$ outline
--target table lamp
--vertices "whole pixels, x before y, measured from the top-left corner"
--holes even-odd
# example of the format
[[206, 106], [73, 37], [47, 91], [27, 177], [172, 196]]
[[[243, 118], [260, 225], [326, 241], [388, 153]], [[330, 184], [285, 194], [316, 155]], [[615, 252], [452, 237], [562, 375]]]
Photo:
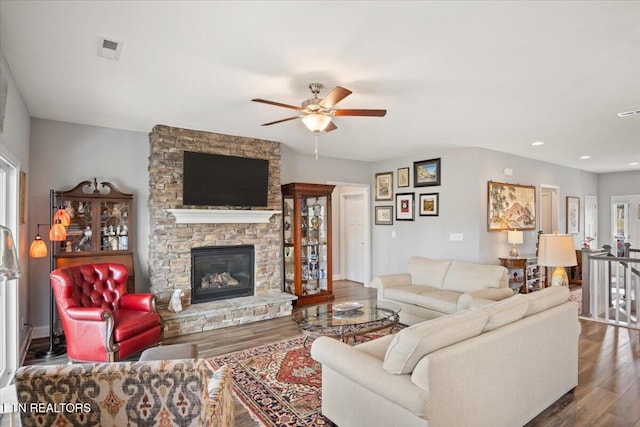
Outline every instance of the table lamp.
[[519, 253], [515, 245], [523, 243], [523, 232], [518, 230], [509, 230], [508, 233], [508, 243], [513, 244], [509, 255], [513, 258], [519, 258]]
[[568, 277], [563, 267], [576, 266], [577, 262], [576, 254], [574, 246], [574, 240], [572, 235], [555, 233], [553, 234], [541, 234], [539, 241], [538, 265], [551, 267], [555, 267], [552, 277], [551, 285], [568, 287]]

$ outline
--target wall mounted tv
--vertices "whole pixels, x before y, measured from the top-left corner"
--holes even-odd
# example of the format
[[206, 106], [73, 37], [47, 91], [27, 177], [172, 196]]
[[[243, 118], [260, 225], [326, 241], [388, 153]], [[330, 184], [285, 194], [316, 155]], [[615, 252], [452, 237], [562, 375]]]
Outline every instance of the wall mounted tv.
[[268, 188], [269, 160], [184, 151], [183, 164], [183, 205], [263, 207], [268, 206]]

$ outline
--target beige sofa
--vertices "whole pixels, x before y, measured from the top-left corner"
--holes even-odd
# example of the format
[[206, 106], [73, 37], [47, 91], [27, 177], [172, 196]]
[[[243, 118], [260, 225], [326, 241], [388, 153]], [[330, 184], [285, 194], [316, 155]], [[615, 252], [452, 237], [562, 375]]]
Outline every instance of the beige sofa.
[[523, 425], [577, 385], [578, 365], [578, 338], [580, 331], [576, 302], [567, 302], [569, 291], [563, 287], [551, 287], [534, 293], [517, 295], [502, 301], [416, 324], [397, 333], [352, 347], [335, 339], [320, 336], [312, 345], [311, 356], [322, 364], [322, 413], [341, 427], [378, 426], [423, 427], [478, 426], [510, 427]]
[[406, 273], [387, 275], [376, 277], [371, 284], [377, 288], [378, 299], [395, 303], [401, 306], [400, 322], [409, 325], [464, 310], [470, 307], [474, 299], [485, 299], [497, 301], [514, 295], [508, 284], [508, 270], [503, 266], [476, 264], [458, 261], [436, 260], [420, 257], [411, 257]]

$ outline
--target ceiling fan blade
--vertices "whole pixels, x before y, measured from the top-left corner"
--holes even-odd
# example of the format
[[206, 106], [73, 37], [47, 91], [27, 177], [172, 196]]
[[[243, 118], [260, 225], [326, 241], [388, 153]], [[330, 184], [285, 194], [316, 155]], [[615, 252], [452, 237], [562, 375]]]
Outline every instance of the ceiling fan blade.
[[324, 132], [329, 132], [337, 129], [337, 126], [331, 121], [324, 130]]
[[335, 116], [365, 116], [384, 117], [387, 111], [384, 109], [338, 109], [333, 112]]
[[301, 116], [295, 116], [291, 117], [275, 121], [267, 123], [262, 124], [261, 126], [267, 126], [284, 122], [300, 118]]
[[353, 92], [343, 87], [336, 86], [333, 90], [326, 95], [319, 104], [322, 107], [329, 108], [333, 108], [333, 106], [348, 96]]
[[262, 99], [252, 99], [252, 101], [282, 107], [299, 111], [301, 111], [301, 107], [281, 103]]

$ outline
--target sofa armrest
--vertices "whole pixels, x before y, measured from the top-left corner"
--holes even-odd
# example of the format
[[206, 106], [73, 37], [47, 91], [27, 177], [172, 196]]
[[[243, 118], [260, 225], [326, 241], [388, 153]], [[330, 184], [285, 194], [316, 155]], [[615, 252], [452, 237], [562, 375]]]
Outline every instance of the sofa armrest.
[[311, 352], [312, 358], [341, 375], [386, 399], [393, 402], [410, 411], [423, 407], [429, 396], [428, 390], [422, 389], [412, 382], [409, 374], [401, 375], [391, 374], [382, 367], [382, 361], [366, 353], [335, 339], [327, 337], [319, 337], [312, 343]]
[[411, 275], [407, 273], [398, 273], [400, 274], [395, 274], [379, 276], [374, 279], [371, 283], [371, 286], [375, 287], [378, 291], [378, 297], [382, 299], [383, 295], [384, 289], [394, 287], [400, 286], [411, 285]]
[[149, 312], [155, 312], [155, 295], [150, 293], [144, 294], [123, 294], [119, 302], [119, 308], [133, 310]]

